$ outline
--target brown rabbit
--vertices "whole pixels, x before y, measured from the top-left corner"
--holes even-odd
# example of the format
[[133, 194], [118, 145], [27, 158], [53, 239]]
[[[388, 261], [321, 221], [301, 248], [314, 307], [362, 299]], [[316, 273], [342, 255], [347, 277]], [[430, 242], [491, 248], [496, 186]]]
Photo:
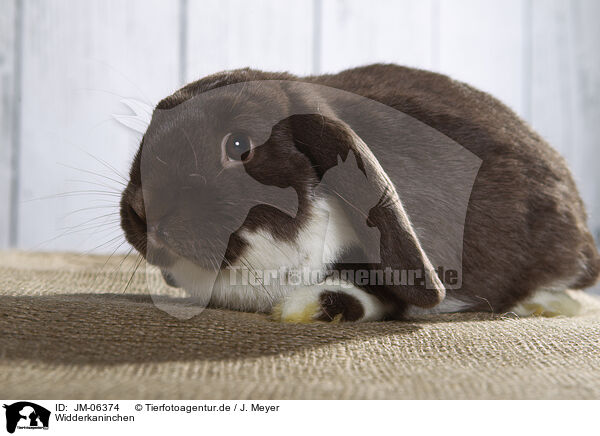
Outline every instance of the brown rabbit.
[[[600, 257], [587, 227], [585, 209], [563, 158], [511, 110], [491, 96], [440, 74], [392, 65], [371, 65], [331, 75], [303, 77], [244, 69], [215, 74], [188, 85], [159, 103], [134, 161], [121, 204], [122, 227], [129, 242], [153, 264], [160, 267], [168, 284], [185, 288], [203, 304], [242, 310], [273, 311], [276, 318], [285, 321], [365, 321], [404, 317], [419, 313], [470, 311], [516, 312], [521, 315], [536, 313], [573, 313], [574, 304], [563, 291], [593, 286], [600, 271]], [[322, 275], [301, 284], [232, 283], [232, 278], [245, 267], [254, 272], [280, 270], [288, 279], [291, 270], [307, 265]], [[289, 192], [294, 192], [294, 206], [289, 207]]]

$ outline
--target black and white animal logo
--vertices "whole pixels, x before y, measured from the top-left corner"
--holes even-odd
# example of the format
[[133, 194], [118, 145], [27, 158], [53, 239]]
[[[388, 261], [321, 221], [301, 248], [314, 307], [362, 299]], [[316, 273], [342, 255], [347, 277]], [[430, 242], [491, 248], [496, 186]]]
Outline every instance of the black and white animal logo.
[[22, 401], [7, 405], [2, 405], [6, 410], [6, 429], [10, 434], [14, 433], [17, 428], [22, 429], [47, 429], [49, 425], [50, 411], [43, 407], [31, 402]]

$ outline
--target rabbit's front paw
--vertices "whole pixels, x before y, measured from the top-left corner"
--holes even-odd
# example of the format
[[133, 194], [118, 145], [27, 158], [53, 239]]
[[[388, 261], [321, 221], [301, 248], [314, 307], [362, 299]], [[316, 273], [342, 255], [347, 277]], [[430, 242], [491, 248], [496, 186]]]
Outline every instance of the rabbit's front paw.
[[273, 309], [273, 317], [275, 321], [295, 323], [327, 322], [354, 321], [371, 321], [383, 319], [388, 311], [384, 305], [374, 296], [350, 284], [340, 285], [330, 285], [323, 283], [318, 285], [297, 288]]

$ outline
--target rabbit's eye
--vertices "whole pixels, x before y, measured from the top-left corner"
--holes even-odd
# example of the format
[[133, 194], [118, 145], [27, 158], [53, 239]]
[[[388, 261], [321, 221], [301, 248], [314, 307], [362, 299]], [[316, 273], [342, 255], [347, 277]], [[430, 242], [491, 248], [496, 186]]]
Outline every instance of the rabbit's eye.
[[245, 161], [249, 159], [252, 151], [252, 141], [246, 134], [240, 133], [231, 133], [225, 137], [224, 147], [226, 158], [230, 161]]

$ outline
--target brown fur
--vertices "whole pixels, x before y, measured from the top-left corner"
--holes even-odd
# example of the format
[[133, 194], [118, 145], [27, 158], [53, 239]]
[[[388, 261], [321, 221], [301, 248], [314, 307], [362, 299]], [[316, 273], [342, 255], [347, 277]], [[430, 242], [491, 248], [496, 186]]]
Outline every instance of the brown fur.
[[346, 321], [351, 322], [356, 321], [363, 317], [364, 313], [363, 306], [357, 298], [351, 295], [341, 292], [324, 291], [320, 296], [321, 315], [316, 319], [328, 322], [335, 320], [337, 316], [342, 321]]
[[[463, 146], [482, 160], [469, 201], [464, 232], [462, 289], [447, 290], [447, 295], [472, 302], [471, 310], [505, 311], [536, 290], [560, 282], [571, 288], [584, 288], [594, 284], [600, 272], [600, 257], [587, 227], [585, 209], [564, 159], [511, 110], [491, 96], [440, 74], [392, 65], [372, 65], [345, 71], [338, 74], [299, 78], [286, 73], [268, 73], [247, 69], [213, 75], [190, 84], [160, 102], [156, 109], [171, 109], [206, 91], [235, 83], [258, 80], [293, 80], [323, 85], [357, 94], [394, 108], [432, 127]], [[293, 187], [299, 195], [298, 214], [294, 219], [269, 207], [255, 207], [242, 227], [248, 229], [265, 228], [281, 240], [292, 240], [310, 211], [310, 193], [327, 169], [335, 165], [337, 155], [354, 151], [362, 170], [365, 164], [349, 129], [332, 116], [295, 115], [277, 124], [266, 143], [245, 166], [247, 173], [262, 183], [280, 187]], [[419, 254], [417, 238], [399, 217], [399, 212], [376, 206], [369, 216], [370, 223], [380, 229], [382, 237], [382, 266], [407, 266], [427, 270], [428, 260]], [[146, 253], [146, 222], [139, 194], [141, 148], [132, 166], [130, 182], [122, 198], [122, 225], [128, 239], [142, 254]], [[444, 291], [437, 283], [431, 292], [423, 286], [396, 289], [373, 287], [366, 289], [382, 299], [395, 302], [400, 312], [407, 303], [428, 307], [440, 302]], [[230, 261], [243, 254], [245, 242], [235, 235], [231, 237], [225, 259]], [[201, 255], [192, 253], [190, 248], [174, 244], [174, 251], [200, 261]], [[176, 156], [182, 164], [190, 159], [180, 150], [167, 150], [167, 155]], [[273, 95], [271, 105], [285, 107], [285, 96]], [[373, 152], [383, 166], [390, 151]], [[180, 222], [193, 223], [193, 216], [180, 218]], [[198, 235], [189, 234], [187, 239], [193, 241]], [[394, 168], [386, 168], [392, 179]], [[187, 169], [179, 167], [176, 171], [183, 173]]]

